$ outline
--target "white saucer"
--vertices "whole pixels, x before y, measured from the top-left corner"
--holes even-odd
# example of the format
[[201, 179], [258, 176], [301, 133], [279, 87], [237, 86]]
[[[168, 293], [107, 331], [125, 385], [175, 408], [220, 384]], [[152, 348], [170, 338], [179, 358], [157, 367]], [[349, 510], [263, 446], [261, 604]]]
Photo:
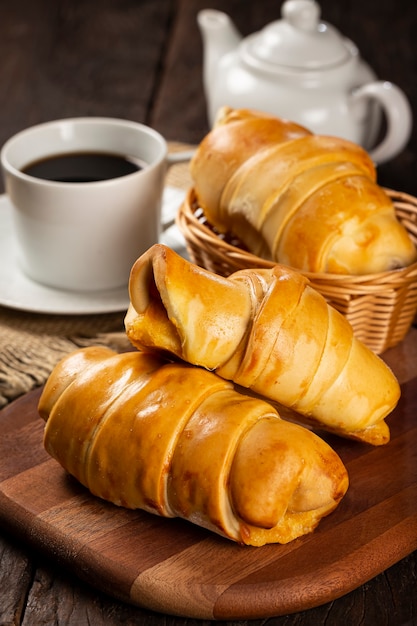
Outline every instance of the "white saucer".
[[[16, 250], [12, 222], [12, 208], [7, 196], [3, 193], [0, 197], [0, 305], [23, 311], [52, 314], [96, 314], [122, 311], [127, 309], [129, 302], [127, 287], [111, 291], [89, 292], [73, 292], [53, 289], [34, 282], [25, 275], [18, 265], [16, 258]], [[172, 187], [166, 187], [164, 191], [162, 211], [162, 224], [171, 224], [185, 195], [185, 191]], [[186, 256], [184, 239], [176, 226], [172, 225], [162, 235], [160, 241], [174, 249], [180, 254]]]

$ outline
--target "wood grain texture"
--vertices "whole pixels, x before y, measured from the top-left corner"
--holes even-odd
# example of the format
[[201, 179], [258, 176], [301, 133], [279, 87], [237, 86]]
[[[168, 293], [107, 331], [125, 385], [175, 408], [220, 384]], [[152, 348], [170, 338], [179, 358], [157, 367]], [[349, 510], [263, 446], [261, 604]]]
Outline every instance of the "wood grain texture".
[[2, 5], [0, 25], [0, 55], [3, 61], [0, 65], [0, 104], [3, 121], [0, 125], [0, 145], [15, 133], [29, 126], [54, 119], [91, 115], [117, 117], [147, 123], [161, 75], [172, 16], [172, 3], [168, 0], [137, 1], [127, 0], [121, 2], [88, 0], [78, 3], [67, 0], [52, 1], [48, 0], [22, 0], [17, 3], [8, 3], [7, 9]]
[[338, 452], [348, 468], [351, 483], [348, 493], [336, 511], [322, 521], [315, 532], [284, 546], [271, 545], [260, 548], [243, 547], [183, 521], [164, 519], [139, 511], [124, 510], [93, 497], [48, 456], [42, 445], [43, 423], [37, 414], [38, 390], [22, 397], [0, 413], [2, 436], [0, 444], [0, 522], [4, 528], [111, 596], [159, 612], [199, 619], [257, 619], [301, 611], [327, 603], [353, 590], [417, 549], [417, 412], [416, 375], [414, 371], [403, 377], [401, 401], [389, 420], [393, 440], [388, 445], [376, 448], [323, 435]]

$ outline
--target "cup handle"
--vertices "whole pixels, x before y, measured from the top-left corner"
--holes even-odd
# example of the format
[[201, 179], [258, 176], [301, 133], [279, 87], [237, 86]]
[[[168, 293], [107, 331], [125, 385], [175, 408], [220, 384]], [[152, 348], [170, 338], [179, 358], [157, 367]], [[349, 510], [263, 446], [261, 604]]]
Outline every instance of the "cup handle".
[[412, 111], [408, 100], [402, 90], [390, 82], [386, 81], [376, 81], [364, 85], [354, 90], [351, 95], [352, 101], [357, 101], [372, 98], [381, 106], [385, 115], [387, 128], [385, 136], [377, 146], [369, 150], [372, 159], [377, 163], [381, 163], [390, 160], [400, 152], [404, 148], [410, 137], [412, 128]]
[[174, 165], [179, 163], [184, 162], [191, 160], [191, 159], [194, 154], [195, 150], [191, 148], [191, 150], [175, 152], [173, 153], [169, 153], [167, 156], [167, 162], [168, 166]]
[[[189, 150], [181, 151], [168, 154], [166, 158], [167, 166], [168, 168], [173, 165], [185, 162], [190, 161], [193, 155], [194, 155], [195, 149], [191, 149]], [[165, 232], [169, 228], [175, 223], [176, 213], [175, 214], [169, 215], [166, 219], [162, 221], [161, 228], [161, 232]]]

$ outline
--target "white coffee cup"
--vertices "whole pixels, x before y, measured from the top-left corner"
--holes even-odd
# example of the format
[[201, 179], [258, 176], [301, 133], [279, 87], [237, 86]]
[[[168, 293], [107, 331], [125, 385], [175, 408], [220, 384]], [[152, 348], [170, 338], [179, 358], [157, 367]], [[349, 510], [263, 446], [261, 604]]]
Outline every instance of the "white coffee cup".
[[[127, 285], [131, 268], [134, 262], [145, 250], [158, 241], [161, 230], [161, 203], [165, 176], [169, 163], [189, 158], [189, 153], [169, 156], [165, 139], [156, 131], [142, 124], [122, 119], [89, 117], [58, 120], [45, 123], [21, 131], [6, 142], [1, 151], [1, 163], [6, 191], [12, 204], [17, 245], [18, 263], [26, 275], [33, 280], [51, 287], [74, 291], [112, 290]], [[133, 173], [97, 182], [56, 182], [35, 177], [22, 171], [31, 163], [62, 154], [86, 152], [110, 153], [140, 162], [143, 167]]]

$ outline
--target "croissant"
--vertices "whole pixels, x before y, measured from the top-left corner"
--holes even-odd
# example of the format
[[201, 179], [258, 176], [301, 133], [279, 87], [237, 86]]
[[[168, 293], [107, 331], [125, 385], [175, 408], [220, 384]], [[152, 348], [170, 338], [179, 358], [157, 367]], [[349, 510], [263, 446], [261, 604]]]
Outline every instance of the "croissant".
[[307, 422], [341, 435], [378, 445], [388, 442], [390, 434], [385, 418], [394, 408], [400, 396], [399, 382], [385, 363], [354, 336], [349, 322], [319, 294], [300, 273], [279, 265], [263, 270], [241, 270], [225, 278], [194, 265], [163, 245], [157, 243], [141, 256], [132, 267], [129, 286], [130, 305], [125, 318], [126, 335], [134, 346], [166, 352], [192, 364], [204, 367], [266, 398], [294, 411]]
[[358, 275], [386, 271], [409, 265], [417, 258], [417, 250], [405, 228], [397, 218], [393, 203], [385, 191], [377, 184], [375, 167], [368, 153], [357, 145], [341, 138], [315, 135], [290, 122], [247, 110], [235, 110], [225, 107], [221, 111], [213, 129], [199, 145], [190, 163], [190, 171], [198, 204], [202, 207], [209, 222], [222, 232], [231, 231], [256, 255], [306, 271]]
[[49, 454], [95, 495], [124, 507], [144, 510], [164, 517], [181, 517], [239, 543], [257, 546], [275, 542], [284, 543], [312, 531], [323, 517], [335, 509], [348, 488], [347, 472], [338, 455], [321, 438], [304, 428], [282, 420], [274, 409], [264, 401], [243, 396], [234, 389], [232, 384], [203, 369], [168, 361], [157, 355], [137, 351], [118, 354], [105, 347], [90, 347], [78, 350], [64, 358], [51, 373], [39, 401], [39, 414], [45, 420], [44, 445]]

